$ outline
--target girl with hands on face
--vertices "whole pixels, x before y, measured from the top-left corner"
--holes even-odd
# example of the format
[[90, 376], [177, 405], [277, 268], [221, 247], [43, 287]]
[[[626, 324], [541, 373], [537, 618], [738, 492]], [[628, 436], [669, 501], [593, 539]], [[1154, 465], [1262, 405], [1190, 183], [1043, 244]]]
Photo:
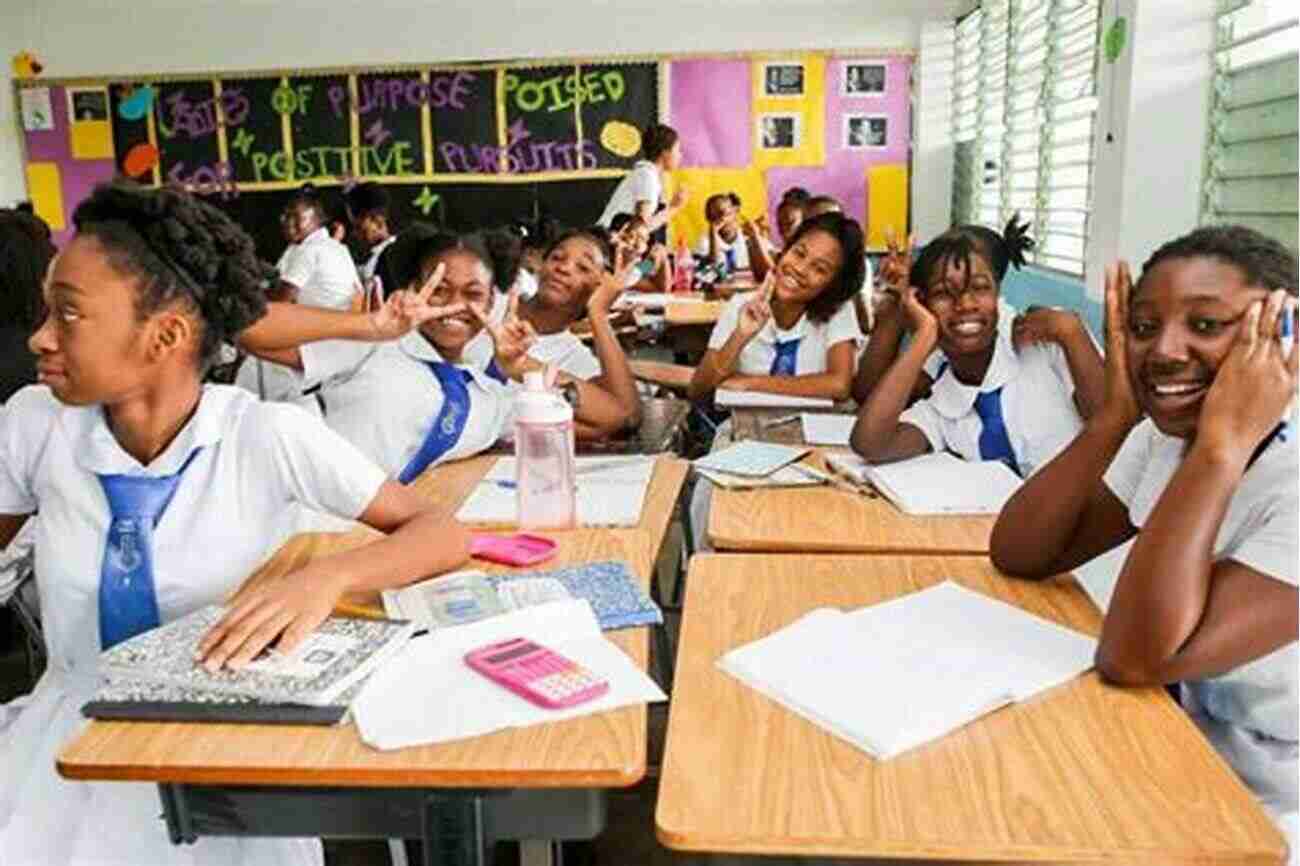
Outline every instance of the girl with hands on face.
[[[954, 228], [926, 246], [911, 269], [909, 286], [899, 292], [898, 312], [881, 316], [880, 326], [891, 320], [912, 333], [911, 343], [888, 368], [860, 410], [850, 439], [854, 450], [872, 462], [890, 462], [946, 449], [968, 460], [1001, 460], [1022, 477], [1030, 474], [1066, 445], [1080, 429], [1085, 414], [1100, 404], [1103, 382], [1101, 358], [1081, 322], [1072, 316], [1056, 342], [1017, 350], [1000, 322], [999, 286], [1008, 264], [1023, 264], [1023, 252], [1032, 244], [1014, 217], [1002, 235], [974, 227]], [[928, 398], [907, 406], [936, 349], [944, 355]]]
[[1106, 281], [1107, 350], [1105, 400], [1079, 437], [1014, 496], [998, 519], [990, 546], [994, 563], [1009, 574], [1036, 579], [1067, 571], [1125, 543], [1108, 578], [1114, 584], [1096, 657], [1102, 676], [1120, 686], [1182, 682], [1182, 703], [1212, 742], [1278, 819], [1297, 853], [1297, 659], [1300, 501], [1296, 436], [1297, 351], [1291, 338], [1296, 326], [1297, 260], [1283, 245], [1243, 226], [1204, 227], [1163, 245], [1148, 260], [1135, 287], [1123, 262], [1108, 269]]

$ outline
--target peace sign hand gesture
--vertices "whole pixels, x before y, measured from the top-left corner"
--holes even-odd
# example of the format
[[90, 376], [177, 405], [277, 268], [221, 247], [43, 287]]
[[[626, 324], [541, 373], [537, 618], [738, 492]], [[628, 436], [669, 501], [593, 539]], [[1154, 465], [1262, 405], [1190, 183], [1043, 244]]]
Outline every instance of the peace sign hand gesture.
[[537, 338], [536, 332], [532, 325], [518, 316], [519, 292], [517, 284], [509, 292], [505, 317], [499, 324], [491, 322], [488, 311], [478, 305], [469, 305], [468, 309], [494, 342], [496, 362], [501, 371], [510, 379], [520, 379], [529, 366], [528, 352]]
[[434, 270], [418, 291], [403, 290], [392, 293], [381, 307], [368, 314], [375, 341], [398, 339], [428, 321], [447, 317], [464, 311], [467, 307], [462, 303], [439, 305], [431, 304], [430, 300], [441, 282], [445, 273], [445, 265], [440, 263]]
[[613, 273], [603, 273], [596, 288], [589, 297], [587, 303], [587, 312], [594, 325], [596, 318], [607, 317], [614, 303], [622, 294], [628, 284], [630, 275], [637, 262], [637, 255], [628, 246], [620, 245], [615, 247], [615, 260]]
[[746, 344], [762, 329], [771, 317], [772, 313], [770, 304], [774, 289], [774, 276], [770, 271], [759, 289], [741, 308], [736, 329]]
[[885, 232], [886, 254], [882, 259], [877, 275], [878, 284], [887, 289], [901, 290], [907, 286], [913, 261], [912, 252], [916, 242], [916, 237], [914, 233], [907, 238], [905, 245], [901, 243], [893, 227], [886, 225]]

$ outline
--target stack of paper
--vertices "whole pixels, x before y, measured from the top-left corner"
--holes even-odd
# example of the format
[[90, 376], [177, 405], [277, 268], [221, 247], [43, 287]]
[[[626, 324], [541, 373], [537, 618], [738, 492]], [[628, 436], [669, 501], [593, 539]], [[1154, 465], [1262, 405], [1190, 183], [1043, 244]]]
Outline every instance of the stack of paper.
[[729, 652], [717, 661], [720, 668], [769, 698], [879, 759], [889, 758], [947, 734], [997, 708], [1023, 700], [1075, 677], [1092, 667], [1097, 641], [950, 582], [853, 612], [819, 608], [769, 636]]
[[779, 469], [800, 459], [809, 452], [808, 448], [783, 445], [746, 440], [699, 458], [693, 464], [697, 469], [737, 476], [756, 477], [770, 476]]
[[856, 415], [816, 413], [802, 413], [800, 417], [804, 440], [808, 445], [849, 446], [852, 429], [856, 421]]
[[830, 483], [829, 477], [813, 467], [800, 464], [791, 464], [776, 470], [769, 475], [758, 477], [735, 475], [697, 467], [698, 474], [721, 488], [733, 490], [792, 487], [813, 487]]
[[[654, 457], [579, 457], [576, 461], [577, 504], [578, 522], [580, 526], [633, 526], [639, 523], [644, 501], [654, 470]], [[499, 458], [457, 512], [457, 520], [468, 523], [509, 524], [517, 523], [517, 501], [514, 481], [516, 476], [515, 457]]]
[[827, 398], [802, 397], [761, 392], [724, 389], [716, 390], [714, 398], [715, 406], [734, 408], [821, 408], [828, 409], [833, 408], [834, 402]]
[[945, 452], [929, 454], [895, 463], [871, 465], [855, 454], [828, 454], [827, 460], [834, 470], [862, 484], [870, 484], [905, 513], [919, 515], [997, 514], [1020, 486], [1022, 480], [1004, 464], [998, 461], [966, 461]]
[[1136, 539], [1132, 539], [1104, 553], [1074, 569], [1073, 576], [1100, 611], [1106, 613], [1120, 574]]
[[[549, 722], [602, 712], [633, 704], [666, 700], [662, 690], [622, 651], [604, 638], [588, 601], [579, 599], [531, 607], [468, 625], [438, 630], [410, 641], [402, 653], [369, 681], [352, 708], [362, 740], [376, 749], [388, 749], [467, 738], [505, 729]], [[540, 708], [471, 669], [464, 662], [464, 654], [478, 647], [516, 637], [528, 638], [587, 668], [610, 684], [609, 692], [599, 698], [561, 711]]]

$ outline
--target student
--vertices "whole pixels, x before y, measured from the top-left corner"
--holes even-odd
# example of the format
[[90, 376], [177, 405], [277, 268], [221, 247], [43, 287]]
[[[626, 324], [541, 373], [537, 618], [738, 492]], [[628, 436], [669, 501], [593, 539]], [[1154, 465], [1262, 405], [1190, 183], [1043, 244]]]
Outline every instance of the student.
[[378, 183], [366, 182], [354, 186], [345, 196], [346, 210], [354, 235], [363, 248], [365, 259], [357, 268], [360, 279], [368, 294], [381, 301], [385, 291], [393, 291], [399, 287], [395, 284], [384, 286], [382, 276], [378, 292], [373, 292], [373, 280], [378, 273], [377, 267], [382, 253], [396, 241], [396, 235], [391, 231], [389, 214], [390, 200], [387, 191]]
[[325, 206], [309, 183], [289, 201], [282, 217], [288, 236], [296, 247], [280, 272], [281, 287], [286, 299], [306, 305], [335, 309], [347, 309], [360, 306], [360, 289], [356, 268], [346, 247], [330, 235]]
[[[869, 334], [873, 326], [874, 286], [874, 269], [870, 258], [864, 251], [864, 275], [860, 290], [853, 299], [854, 308], [859, 330], [864, 335]], [[816, 195], [808, 198], [803, 205], [804, 218], [808, 219], [828, 213], [842, 213], [843, 209], [839, 201], [830, 195]]]
[[775, 245], [771, 240], [766, 214], [761, 214], [753, 221], [741, 218], [741, 228], [745, 235], [754, 279], [760, 282], [765, 279], [781, 249], [786, 246], [804, 217], [804, 208], [810, 196], [806, 189], [799, 187], [790, 187], [785, 191], [777, 208], [777, 225], [781, 240], [781, 246]]
[[619, 213], [613, 220], [611, 226], [611, 236], [616, 248], [621, 248], [631, 265], [627, 275], [628, 289], [634, 291], [665, 293], [671, 290], [672, 269], [667, 250], [663, 244], [651, 243], [649, 229], [641, 218]]
[[709, 227], [707, 235], [701, 238], [694, 252], [697, 258], [716, 264], [725, 264], [729, 273], [750, 269], [749, 242], [742, 232], [739, 211], [742, 201], [734, 192], [711, 195], [706, 201], [704, 212]]
[[[853, 393], [856, 403], [865, 404], [876, 386], [911, 338], [908, 317], [903, 314], [901, 301], [909, 284], [916, 241], [914, 234], [902, 242], [892, 228], [886, 227], [886, 253], [881, 262], [878, 275], [879, 289], [873, 293], [870, 305], [861, 297], [855, 300], [860, 323], [866, 318], [869, 324], [866, 341], [859, 358]], [[1022, 316], [999, 293], [997, 322], [1000, 335], [1011, 339], [1017, 350], [1030, 343], [1056, 315], [1054, 310], [1031, 307]], [[909, 404], [930, 396], [933, 382], [949, 364], [941, 348], [936, 348], [927, 360], [909, 399]], [[1001, 242], [997, 232], [982, 226], [965, 226], [967, 231], [982, 236], [985, 247], [994, 248]], [[1005, 274], [995, 274], [1000, 287]]]
[[[967, 460], [1000, 460], [1025, 477], [1049, 460], [1077, 434], [1083, 423], [1101, 404], [1103, 388], [1102, 362], [1084, 324], [1075, 315], [1055, 310], [1035, 337], [1039, 344], [1017, 351], [998, 326], [1000, 282], [1010, 262], [1020, 266], [1030, 242], [1013, 218], [1003, 235], [964, 227], [953, 228], [926, 246], [913, 267], [902, 304], [915, 338], [892, 365], [859, 412], [851, 437], [852, 448], [870, 462], [889, 462], [946, 449]], [[948, 362], [927, 399], [905, 408], [923, 367], [935, 347], [942, 348]]]
[[68, 782], [55, 775], [56, 752], [85, 723], [79, 709], [99, 688], [97, 666], [100, 649], [206, 605], [224, 603], [287, 535], [295, 504], [361, 521], [389, 535], [358, 549], [314, 560], [288, 576], [238, 596], [201, 645], [201, 662], [212, 669], [240, 667], [278, 637], [281, 649], [291, 650], [324, 619], [345, 592], [372, 592], [456, 567], [467, 559], [468, 535], [461, 526], [431, 510], [417, 495], [391, 482], [353, 447], [296, 407], [262, 403], [237, 388], [201, 384], [201, 373], [219, 345], [264, 313], [262, 282], [270, 271], [257, 261], [252, 240], [217, 209], [174, 189], [149, 190], [119, 182], [99, 187], [73, 214], [77, 234], [57, 259], [46, 287], [47, 316], [31, 340], [43, 384], [23, 389], [0, 412], [0, 546], [8, 542], [37, 510], [36, 573], [50, 658], [49, 668], [0, 736], [0, 846], [6, 866], [57, 864], [311, 864], [323, 860], [318, 840], [202, 839], [192, 846], [174, 847], [158, 817], [157, 791], [148, 784]]
[[57, 252], [50, 239], [48, 228], [36, 216], [16, 210], [0, 210], [0, 403], [7, 401], [17, 390], [36, 381], [36, 370], [33, 357], [25, 343], [43, 317], [42, 285], [51, 261]]
[[[610, 309], [626, 284], [613, 285], [607, 277], [617, 272], [619, 279], [626, 281], [625, 267], [616, 269], [615, 253], [607, 234], [598, 227], [568, 230], [559, 235], [547, 250], [539, 276], [539, 288], [533, 297], [518, 302], [517, 315], [533, 335], [527, 355], [536, 361], [553, 366], [572, 379], [586, 381], [622, 406], [622, 416], [617, 423], [593, 425], [580, 422], [575, 426], [579, 439], [604, 439], [640, 424], [640, 399], [628, 360], [609, 321]], [[570, 329], [572, 324], [585, 315], [591, 323], [594, 353]], [[483, 352], [479, 343], [475, 355], [468, 355], [469, 362], [504, 380], [502, 371], [490, 371], [492, 356]]]
[[662, 124], [655, 123], [648, 126], [642, 136], [642, 158], [618, 184], [596, 225], [608, 230], [615, 215], [623, 213], [639, 216], [645, 221], [652, 235], [671, 220], [687, 201], [687, 191], [680, 185], [666, 208], [661, 208], [666, 173], [677, 170], [680, 166], [682, 153], [679, 135], [673, 128]]
[[1165, 244], [1148, 259], [1133, 289], [1125, 262], [1107, 269], [1106, 403], [1072, 444], [1019, 490], [999, 516], [991, 541], [991, 556], [1000, 570], [1033, 580], [1068, 571], [1133, 537], [1106, 613], [1097, 654], [1097, 668], [1108, 681], [1124, 686], [1182, 683], [1183, 703], [1209, 739], [1277, 818], [1297, 860], [1297, 624], [1300, 503], [1296, 430], [1297, 350], [1279, 335], [1296, 329], [1297, 260], [1284, 246], [1246, 227], [1204, 227]]
[[828, 214], [802, 223], [760, 291], [734, 296], [721, 313], [688, 390], [691, 400], [709, 399], [718, 387], [839, 400], [850, 395], [855, 341], [859, 335], [852, 309], [844, 303], [859, 287], [862, 277], [862, 232], [857, 222], [840, 214]]

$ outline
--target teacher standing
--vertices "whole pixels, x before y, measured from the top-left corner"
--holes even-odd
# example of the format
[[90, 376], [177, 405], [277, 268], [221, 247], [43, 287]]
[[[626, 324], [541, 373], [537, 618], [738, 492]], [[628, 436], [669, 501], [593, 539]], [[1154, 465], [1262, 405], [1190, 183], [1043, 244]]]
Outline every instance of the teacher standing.
[[664, 226], [685, 204], [687, 197], [685, 189], [679, 187], [668, 205], [662, 204], [666, 173], [677, 169], [681, 162], [681, 143], [677, 131], [667, 125], [655, 123], [644, 129], [642, 140], [642, 157], [616, 187], [597, 224], [608, 230], [614, 217], [621, 213], [637, 216], [644, 220], [652, 233]]

